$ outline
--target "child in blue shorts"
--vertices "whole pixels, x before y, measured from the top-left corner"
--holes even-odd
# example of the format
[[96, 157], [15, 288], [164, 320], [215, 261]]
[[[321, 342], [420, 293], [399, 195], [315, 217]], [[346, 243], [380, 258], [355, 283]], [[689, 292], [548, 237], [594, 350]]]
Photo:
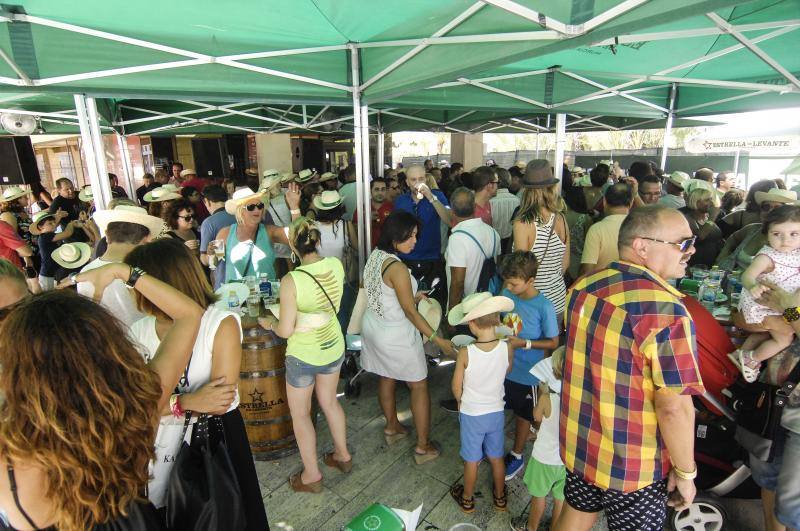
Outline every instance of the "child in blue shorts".
[[530, 371], [539, 381], [538, 390], [538, 400], [533, 412], [534, 419], [541, 423], [523, 479], [532, 498], [530, 512], [527, 518], [523, 515], [511, 522], [514, 531], [533, 531], [538, 530], [545, 508], [546, 497], [550, 494], [553, 498], [553, 507], [550, 529], [553, 529], [563, 507], [566, 470], [559, 453], [559, 427], [561, 380], [563, 372], [564, 346], [553, 351], [552, 356], [539, 361]]
[[474, 512], [474, 493], [479, 462], [485, 457], [489, 460], [492, 469], [495, 510], [507, 511], [507, 499], [504, 480], [505, 468], [503, 461], [504, 449], [504, 380], [513, 362], [513, 350], [506, 342], [497, 339], [495, 329], [499, 324], [499, 313], [513, 310], [513, 302], [507, 297], [494, 297], [488, 292], [471, 294], [449, 312], [448, 321], [452, 326], [468, 324], [470, 331], [476, 338], [474, 343], [459, 349], [452, 384], [452, 391], [459, 405], [459, 413], [461, 444], [460, 454], [464, 461], [464, 482], [451, 486], [450, 493], [464, 513]]

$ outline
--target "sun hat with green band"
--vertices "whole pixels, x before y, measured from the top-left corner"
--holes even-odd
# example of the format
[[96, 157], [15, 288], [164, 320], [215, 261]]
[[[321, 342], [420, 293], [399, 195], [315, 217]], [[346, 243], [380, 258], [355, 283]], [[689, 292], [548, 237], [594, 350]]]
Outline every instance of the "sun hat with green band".
[[329, 210], [337, 207], [342, 204], [342, 199], [340, 195], [337, 191], [323, 191], [322, 193], [314, 197], [313, 202], [313, 206], [318, 210]]
[[22, 188], [18, 186], [12, 186], [3, 190], [2, 195], [0, 198], [0, 202], [6, 202], [15, 200], [24, 196], [30, 193], [29, 191]]
[[52, 218], [55, 219], [55, 215], [46, 210], [38, 212], [32, 216], [32, 222], [36, 227], [42, 221], [48, 218]]
[[303, 184], [311, 181], [316, 174], [316, 171], [312, 169], [304, 169], [300, 171], [296, 180], [299, 183]]
[[51, 252], [51, 258], [59, 265], [67, 269], [76, 269], [87, 263], [91, 258], [91, 248], [88, 244], [81, 242], [65, 243]]
[[464, 324], [477, 318], [497, 312], [507, 312], [513, 310], [515, 304], [510, 298], [502, 296], [493, 296], [488, 292], [481, 292], [472, 294], [464, 298], [462, 302], [451, 309], [448, 314], [448, 323], [453, 326]]

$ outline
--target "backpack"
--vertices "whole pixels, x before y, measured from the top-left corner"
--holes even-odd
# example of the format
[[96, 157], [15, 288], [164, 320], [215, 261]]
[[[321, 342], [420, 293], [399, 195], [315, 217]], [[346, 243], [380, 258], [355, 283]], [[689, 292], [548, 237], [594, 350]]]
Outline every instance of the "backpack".
[[492, 281], [497, 275], [497, 267], [493, 255], [496, 244], [497, 233], [493, 230], [493, 241], [491, 250], [489, 255], [485, 252], [476, 238], [472, 235], [465, 231], [457, 230], [451, 234], [463, 234], [469, 237], [476, 245], [484, 256], [484, 260], [481, 266], [476, 292], [481, 292], [490, 291], [490, 285], [494, 283]]

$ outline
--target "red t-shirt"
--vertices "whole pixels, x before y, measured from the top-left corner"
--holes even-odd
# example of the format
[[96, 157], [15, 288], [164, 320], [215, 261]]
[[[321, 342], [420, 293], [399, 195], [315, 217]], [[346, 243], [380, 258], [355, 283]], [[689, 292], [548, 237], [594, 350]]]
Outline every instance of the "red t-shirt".
[[183, 181], [180, 185], [180, 187], [192, 187], [196, 189], [201, 193], [202, 193], [205, 187], [210, 184], [208, 180], [195, 176], [194, 178]]
[[0, 257], [7, 260], [21, 269], [23, 265], [22, 259], [15, 250], [27, 244], [8, 223], [0, 220]]
[[492, 226], [492, 216], [491, 203], [487, 202], [485, 207], [482, 207], [476, 203], [474, 213], [474, 217], [482, 219], [484, 222], [490, 226]]
[[[387, 217], [390, 215], [393, 209], [393, 203], [385, 201], [376, 212], [376, 215], [371, 224], [371, 244], [372, 248], [375, 248], [379, 239], [382, 226]], [[358, 221], [358, 211], [356, 211], [353, 216], [353, 223], [357, 225]]]

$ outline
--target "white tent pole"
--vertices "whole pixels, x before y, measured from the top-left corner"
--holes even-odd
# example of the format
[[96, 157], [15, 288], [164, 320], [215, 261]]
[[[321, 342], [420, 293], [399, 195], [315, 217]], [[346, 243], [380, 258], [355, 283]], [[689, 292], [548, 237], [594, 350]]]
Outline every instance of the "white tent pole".
[[564, 159], [564, 155], [566, 140], [566, 113], [558, 113], [556, 116], [556, 146], [554, 164], [554, 175], [560, 182], [562, 177], [562, 170]]
[[[354, 138], [353, 138], [356, 172], [356, 203], [358, 209], [363, 204], [365, 192], [363, 184], [364, 180], [363, 176], [365, 172], [363, 164], [362, 151], [362, 135], [363, 135], [361, 115], [361, 91], [359, 86], [360, 74], [360, 58], [358, 48], [351, 44], [350, 49], [352, 88], [352, 95]], [[359, 257], [359, 271], [363, 272], [366, 260], [365, 235], [366, 220], [370, 219], [361, 208], [360, 214], [357, 218], [358, 249]]]
[[97, 120], [96, 104], [93, 98], [88, 98], [82, 94], [75, 94], [74, 98], [81, 135], [83, 152], [90, 179], [90, 183], [93, 193], [95, 206], [97, 210], [105, 209], [111, 198], [110, 186], [107, 174], [104, 150]]
[[363, 217], [365, 221], [364, 226], [364, 234], [365, 258], [371, 251], [371, 222], [366, 220], [371, 220], [371, 210], [370, 177], [371, 171], [369, 141], [370, 137], [369, 130], [369, 113], [367, 105], [362, 105], [360, 113], [361, 127], [361, 141], [362, 143], [361, 154], [363, 158], [362, 167], [363, 171], [362, 176], [362, 203], [359, 204], [359, 210], [364, 213]]
[[734, 163], [733, 174], [734, 172], [735, 179], [738, 179], [738, 173], [740, 161], [740, 150], [736, 150], [735, 154]]
[[377, 136], [376, 155], [377, 163], [376, 167], [378, 176], [382, 178], [384, 177], [385, 141], [385, 136], [381, 121], [381, 114], [378, 110], [377, 117], [378, 132]]
[[671, 134], [675, 111], [674, 113], [677, 90], [677, 84], [673, 83], [670, 89], [669, 112], [667, 116], [665, 127], [662, 151], [661, 155], [660, 168], [666, 172], [666, 163], [669, 147], [668, 145]]
[[122, 158], [122, 164], [125, 175], [125, 181], [127, 190], [130, 198], [135, 201], [136, 199], [136, 189], [131, 160], [127, 142], [127, 136], [116, 133], [119, 151]]
[[539, 158], [540, 138], [540, 133], [538, 132], [537, 131], [536, 136], [536, 137], [535, 158], [538, 159]]

